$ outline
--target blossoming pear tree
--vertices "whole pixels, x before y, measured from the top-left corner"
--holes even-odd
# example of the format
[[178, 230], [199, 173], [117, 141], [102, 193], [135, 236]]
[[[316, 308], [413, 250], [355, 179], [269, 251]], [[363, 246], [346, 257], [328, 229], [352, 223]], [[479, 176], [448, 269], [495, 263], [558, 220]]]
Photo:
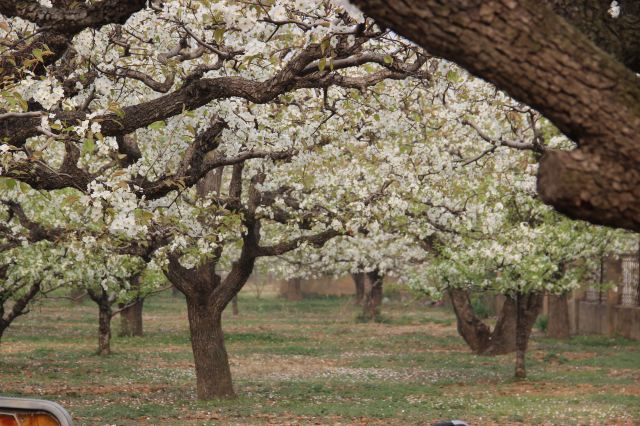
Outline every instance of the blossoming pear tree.
[[[593, 257], [614, 241], [624, 241], [626, 236], [611, 230], [569, 220], [553, 212], [536, 198], [535, 177], [538, 155], [550, 148], [566, 148], [568, 143], [543, 122], [537, 120], [534, 112], [507, 103], [493, 112], [493, 119], [465, 114], [460, 121], [476, 133], [476, 141], [489, 143], [488, 147], [460, 163], [459, 176], [452, 175], [451, 179], [466, 181], [467, 197], [462, 205], [448, 207], [450, 212], [456, 212], [444, 226], [437, 226], [429, 242], [433, 256], [420, 279], [415, 280], [418, 286], [436, 294], [448, 293], [458, 317], [458, 329], [472, 349], [480, 354], [504, 353], [516, 350], [516, 377], [525, 376], [524, 357], [529, 333], [541, 306], [543, 292], [562, 294], [576, 287], [596, 264]], [[473, 313], [469, 299], [469, 291], [489, 291], [507, 296], [493, 332]], [[474, 177], [463, 169], [475, 163], [475, 172], [482, 171]]]
[[[6, 42], [2, 46], [1, 177], [27, 184], [35, 191], [63, 190], [93, 213], [109, 236], [83, 243], [87, 251], [118, 241], [128, 247], [147, 246], [156, 234], [166, 237], [166, 244], [153, 250], [170, 281], [186, 295], [196, 370], [198, 397], [204, 399], [234, 395], [220, 323], [222, 310], [247, 281], [256, 258], [282, 254], [306, 244], [319, 245], [358, 226], [356, 215], [341, 214], [354, 199], [333, 196], [354, 177], [346, 173], [320, 174], [336, 164], [344, 165], [343, 157], [358, 140], [341, 128], [340, 107], [368, 89], [384, 93], [384, 80], [428, 79], [425, 54], [360, 16], [354, 17], [330, 2], [309, 3], [292, 1], [251, 4], [238, 1], [211, 1], [125, 2], [110, 0], [90, 3], [59, 1], [43, 4], [33, 1], [3, 4], [0, 11], [8, 20], [2, 24]], [[219, 265], [229, 272], [223, 276], [214, 273]], [[366, 191], [355, 195], [365, 199], [372, 195]]]
[[144, 297], [160, 285], [152, 280], [145, 285], [131, 286], [128, 281], [134, 282], [138, 274], [133, 272], [135, 263], [148, 262], [147, 253], [159, 243], [154, 240], [125, 240], [109, 233], [104, 227], [100, 216], [95, 216], [95, 206], [91, 206], [86, 195], [78, 195], [75, 190], [68, 189], [45, 192], [36, 191], [23, 183], [18, 185], [11, 179], [1, 179], [0, 184], [0, 203], [3, 208], [4, 220], [1, 230], [3, 261], [2, 290], [3, 309], [6, 313], [2, 325], [4, 330], [18, 317], [28, 312], [30, 305], [60, 287], [77, 288], [88, 293], [99, 306], [99, 353], [108, 355], [112, 304], [122, 302], [125, 309], [134, 300]]

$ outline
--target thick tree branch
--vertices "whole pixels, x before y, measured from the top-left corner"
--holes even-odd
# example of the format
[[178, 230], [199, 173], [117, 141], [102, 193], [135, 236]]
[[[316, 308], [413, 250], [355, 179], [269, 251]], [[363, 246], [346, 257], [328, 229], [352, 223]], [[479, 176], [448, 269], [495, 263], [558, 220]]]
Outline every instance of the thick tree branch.
[[44, 240], [53, 241], [59, 240], [66, 232], [63, 228], [46, 228], [40, 224], [28, 218], [21, 205], [15, 201], [7, 200], [0, 200], [0, 202], [8, 207], [10, 214], [9, 220], [14, 217], [15, 217], [22, 226], [28, 230], [29, 234], [27, 238], [29, 242], [33, 243]]
[[8, 18], [19, 17], [43, 27], [67, 34], [74, 34], [87, 28], [97, 28], [110, 23], [123, 23], [134, 13], [144, 8], [147, 0], [104, 0], [87, 4], [78, 4], [73, 7], [50, 7], [42, 6], [37, 0], [3, 0], [0, 4], [0, 13]]
[[30, 286], [27, 292], [15, 301], [15, 302], [8, 314], [7, 314], [2, 318], [0, 320], [5, 323], [9, 324], [18, 317], [26, 313], [28, 309], [26, 309], [30, 302], [37, 296], [40, 291], [41, 287], [41, 279]]
[[622, 10], [621, 15], [615, 18], [608, 13], [612, 1], [608, 0], [543, 0], [553, 11], [576, 27], [602, 49], [610, 54], [635, 72], [640, 72], [640, 39], [638, 35], [640, 31], [640, 5], [637, 1], [621, 0]]
[[[427, 59], [421, 56], [413, 63], [409, 64], [394, 63], [383, 70], [363, 76], [354, 77], [333, 73], [314, 73], [305, 77], [304, 70], [310, 63], [321, 58], [322, 54], [320, 47], [314, 44], [299, 53], [280, 71], [271, 78], [264, 81], [256, 81], [234, 76], [190, 80], [183, 87], [168, 94], [140, 104], [124, 107], [119, 114], [109, 114], [95, 118], [101, 125], [101, 133], [106, 136], [117, 136], [131, 133], [154, 122], [166, 119], [179, 114], [186, 110], [194, 110], [215, 100], [237, 97], [259, 104], [267, 103], [289, 91], [305, 88], [322, 88], [334, 85], [355, 88], [362, 90], [386, 79], [402, 79], [410, 76], [429, 77], [419, 69]], [[21, 144], [28, 137], [36, 135], [36, 118], [13, 118], [0, 120], [0, 138], [4, 138], [8, 144], [15, 145]], [[86, 113], [81, 111], [60, 112], [54, 117], [70, 124], [86, 119]]]
[[472, 72], [504, 89], [515, 98], [539, 110], [578, 145], [578, 149], [568, 152], [547, 151], [541, 159], [538, 178], [538, 191], [543, 200], [572, 217], [612, 226], [640, 230], [640, 116], [640, 87], [637, 76], [611, 56], [601, 50], [581, 32], [548, 8], [530, 0], [424, 0], [420, 2], [371, 0], [353, 0], [368, 15], [421, 45], [433, 54], [453, 60]]

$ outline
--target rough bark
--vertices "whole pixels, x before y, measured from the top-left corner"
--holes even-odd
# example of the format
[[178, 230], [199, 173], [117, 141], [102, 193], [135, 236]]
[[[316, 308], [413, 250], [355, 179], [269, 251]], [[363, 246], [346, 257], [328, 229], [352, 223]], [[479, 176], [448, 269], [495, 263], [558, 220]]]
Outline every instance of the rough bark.
[[0, 13], [7, 17], [17, 16], [28, 21], [69, 34], [74, 34], [86, 28], [97, 28], [110, 23], [124, 23], [134, 13], [142, 9], [146, 5], [146, 0], [104, 0], [90, 4], [78, 4], [72, 8], [64, 7], [60, 8], [43, 6], [35, 1], [13, 0], [5, 0], [0, 3]]
[[355, 289], [354, 304], [359, 305], [363, 303], [365, 295], [365, 278], [366, 280], [365, 273], [359, 272], [357, 273], [352, 273], [351, 276], [353, 280], [355, 285]]
[[542, 307], [543, 297], [541, 293], [534, 293], [530, 294], [516, 294], [516, 350], [515, 373], [515, 378], [526, 378], [526, 371], [525, 358], [528, 342], [533, 325]]
[[499, 312], [496, 324], [492, 331], [474, 312], [470, 301], [470, 296], [468, 291], [457, 289], [450, 289], [449, 294], [457, 320], [457, 330], [474, 353], [484, 355], [497, 355], [510, 353], [516, 350], [515, 338], [516, 324], [516, 308], [514, 299], [507, 297]]
[[637, 35], [640, 31], [640, 3], [632, 1], [619, 1], [622, 5], [622, 12], [618, 18], [612, 19], [608, 12], [611, 2], [610, 0], [543, 0], [554, 12], [576, 27], [599, 47], [612, 55], [618, 60], [635, 72], [640, 72], [640, 39]]
[[141, 337], [144, 335], [143, 330], [143, 315], [142, 317], [144, 300], [142, 297], [133, 302], [124, 306], [120, 312], [121, 326], [119, 335], [122, 337]]
[[383, 276], [378, 270], [374, 270], [365, 274], [370, 284], [370, 289], [366, 296], [363, 306], [363, 319], [366, 321], [374, 321], [378, 319], [380, 315], [380, 307], [383, 295]]
[[484, 355], [499, 355], [511, 353], [516, 350], [516, 343], [515, 339], [516, 327], [516, 304], [513, 298], [506, 297], [499, 314], [490, 339], [490, 345], [481, 353]]
[[287, 301], [298, 301], [303, 299], [301, 288], [301, 282], [300, 278], [294, 278], [287, 281], [286, 286], [286, 292], [285, 296]]
[[237, 271], [238, 267], [236, 262], [230, 273], [224, 281], [215, 272], [215, 259], [190, 269], [184, 267], [180, 264], [178, 255], [170, 254], [169, 259], [169, 266], [166, 272], [166, 276], [174, 286], [184, 294], [186, 299], [191, 340], [195, 367], [198, 399], [203, 400], [234, 397], [234, 393], [227, 353], [224, 344], [224, 335], [222, 331], [221, 314], [240, 289], [242, 285], [230, 289], [232, 283], [228, 281], [231, 274], [248, 278], [252, 269], [241, 274]]
[[640, 231], [640, 145], [637, 138], [640, 133], [640, 87], [636, 74], [598, 47], [585, 34], [539, 2], [531, 0], [433, 0], [413, 1], [353, 0], [365, 13], [425, 48], [431, 53], [454, 61], [470, 71], [505, 90], [513, 97], [539, 110], [579, 146], [571, 151], [547, 151], [541, 159], [538, 174], [538, 192], [543, 200], [568, 216], [610, 226]]
[[201, 299], [187, 296], [187, 305], [190, 333], [196, 373], [197, 389], [197, 397], [201, 400], [209, 400], [219, 398], [226, 398], [235, 396], [229, 363], [224, 341], [224, 336], [221, 323], [221, 313], [208, 303], [204, 303]]
[[570, 336], [570, 323], [568, 305], [568, 294], [555, 295], [551, 294], [548, 297], [549, 306], [548, 304], [548, 324], [546, 332], [547, 337], [558, 339], [568, 339]]
[[87, 288], [87, 293], [91, 299], [98, 307], [98, 355], [109, 355], [111, 352], [110, 344], [111, 338], [111, 320], [113, 316], [112, 305], [115, 301], [115, 294], [111, 294], [111, 295], [101, 288], [97, 290], [90, 288]]

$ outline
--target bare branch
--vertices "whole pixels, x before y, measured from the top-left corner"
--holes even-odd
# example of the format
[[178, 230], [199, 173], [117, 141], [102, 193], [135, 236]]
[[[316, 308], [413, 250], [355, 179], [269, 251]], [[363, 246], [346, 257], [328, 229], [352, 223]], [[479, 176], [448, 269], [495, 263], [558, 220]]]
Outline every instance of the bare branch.
[[466, 119], [462, 119], [461, 124], [472, 127], [480, 137], [487, 142], [495, 146], [504, 146], [519, 150], [525, 150], [537, 152], [541, 153], [544, 152], [544, 147], [541, 145], [533, 143], [528, 143], [523, 141], [509, 140], [502, 138], [502, 137], [498, 139], [492, 138], [488, 135], [474, 123], [471, 121]]
[[304, 243], [309, 244], [315, 247], [321, 247], [328, 241], [333, 238], [343, 234], [333, 229], [327, 230], [317, 234], [304, 236], [300, 237], [271, 246], [261, 246], [257, 248], [257, 257], [272, 256], [278, 256], [298, 248]]

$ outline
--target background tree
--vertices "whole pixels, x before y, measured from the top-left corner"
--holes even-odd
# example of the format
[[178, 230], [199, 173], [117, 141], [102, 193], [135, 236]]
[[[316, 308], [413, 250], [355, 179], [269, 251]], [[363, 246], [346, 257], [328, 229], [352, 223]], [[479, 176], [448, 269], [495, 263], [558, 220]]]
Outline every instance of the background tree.
[[[567, 219], [551, 211], [525, 191], [512, 189], [510, 198], [504, 191], [495, 201], [493, 210], [486, 209], [482, 216], [476, 217], [476, 231], [458, 235], [443, 244], [427, 270], [430, 282], [436, 285], [438, 291], [448, 291], [458, 318], [458, 329], [465, 340], [474, 351], [480, 353], [504, 353], [516, 350], [516, 377], [526, 377], [524, 357], [531, 329], [542, 307], [542, 298], [545, 291], [551, 294], [562, 295], [579, 286], [599, 266], [594, 260], [596, 254], [611, 244], [613, 237], [625, 241], [625, 235], [610, 230]], [[493, 333], [474, 313], [468, 299], [468, 290], [479, 290], [506, 295], [505, 307]], [[508, 327], [505, 308], [515, 312], [515, 323]], [[504, 333], [515, 333], [515, 342], [505, 337]], [[483, 205], [492, 205], [488, 198]], [[507, 347], [495, 347], [501, 344]]]

